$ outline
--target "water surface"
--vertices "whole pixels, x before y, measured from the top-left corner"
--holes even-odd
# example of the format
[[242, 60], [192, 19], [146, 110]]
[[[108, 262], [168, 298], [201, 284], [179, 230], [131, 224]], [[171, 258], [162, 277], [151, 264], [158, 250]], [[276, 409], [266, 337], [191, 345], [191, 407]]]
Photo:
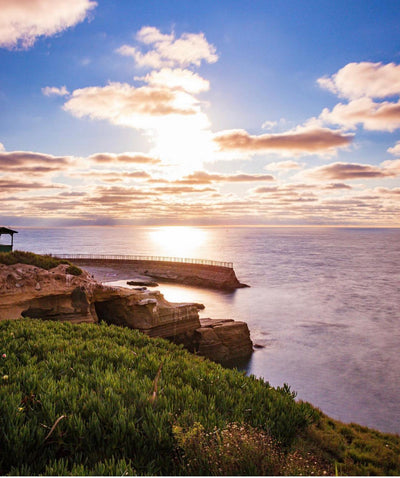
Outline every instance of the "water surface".
[[207, 306], [200, 316], [241, 320], [248, 322], [253, 341], [265, 347], [255, 351], [247, 367], [248, 372], [263, 377], [275, 386], [288, 382], [301, 399], [309, 401], [332, 417], [348, 422], [352, 421], [386, 431], [400, 433], [400, 229], [290, 228], [204, 228], [84, 227], [51, 229], [21, 229], [15, 240], [16, 248], [42, 253], [95, 253], [140, 254], [203, 258], [233, 262], [239, 280], [252, 286], [248, 289], [240, 289], [232, 293], [174, 285], [161, 285], [160, 289], [169, 301], [186, 302], [203, 302]]

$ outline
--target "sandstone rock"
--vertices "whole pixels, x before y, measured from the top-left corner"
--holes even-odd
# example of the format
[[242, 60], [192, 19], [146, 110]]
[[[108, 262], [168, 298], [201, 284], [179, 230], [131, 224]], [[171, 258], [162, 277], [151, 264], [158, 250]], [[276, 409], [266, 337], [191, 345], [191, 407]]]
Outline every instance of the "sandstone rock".
[[236, 360], [236, 359], [250, 357], [253, 351], [253, 348], [248, 327], [246, 323], [229, 319], [220, 320], [206, 319], [200, 319], [201, 328], [197, 329], [194, 339], [195, 346], [198, 353], [215, 361], [224, 363]]
[[50, 271], [27, 265], [7, 266], [0, 264], [0, 320], [26, 317], [65, 321], [77, 323], [103, 320], [108, 323], [138, 329], [150, 336], [167, 338], [177, 343], [182, 343], [189, 349], [218, 362], [223, 362], [249, 356], [253, 352], [247, 324], [230, 320], [199, 319], [198, 310], [205, 307], [201, 304], [191, 303], [169, 303], [159, 291], [139, 290], [107, 286], [98, 282], [84, 270], [81, 276], [73, 276], [66, 273], [67, 265], [62, 264]]
[[153, 287], [157, 287], [159, 284], [155, 282], [149, 278], [150, 279], [135, 279], [127, 281], [127, 285], [136, 286], [142, 286]]
[[[16, 319], [22, 316], [36, 318], [76, 322], [97, 322], [101, 320], [141, 330], [147, 334], [165, 337], [173, 337], [178, 334], [193, 333], [200, 325], [197, 308], [194, 304], [172, 304], [165, 300], [160, 291], [140, 291], [124, 288], [106, 286], [98, 282], [88, 273], [84, 271], [79, 277], [65, 273], [68, 265], [61, 265], [48, 271], [32, 266], [19, 264], [11, 266], [0, 265], [0, 320], [9, 319]], [[25, 287], [20, 287], [22, 278]]]

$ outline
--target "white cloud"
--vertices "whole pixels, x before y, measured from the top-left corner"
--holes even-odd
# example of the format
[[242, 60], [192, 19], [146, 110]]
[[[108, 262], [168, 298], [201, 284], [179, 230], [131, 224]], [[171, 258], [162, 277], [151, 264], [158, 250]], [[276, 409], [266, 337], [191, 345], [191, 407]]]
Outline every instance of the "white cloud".
[[353, 99], [365, 96], [372, 98], [384, 98], [400, 94], [400, 66], [393, 63], [386, 64], [366, 62], [350, 63], [331, 76], [319, 78], [317, 81], [320, 86], [344, 98]]
[[84, 20], [90, 10], [92, 10], [98, 4], [94, 1], [90, 0], [0, 0], [0, 47], [11, 49], [16, 47], [25, 49], [31, 47], [39, 36], [50, 36], [60, 32]]
[[275, 162], [270, 163], [265, 166], [264, 167], [265, 170], [272, 171], [288, 170], [293, 169], [299, 169], [303, 166], [302, 165], [296, 161], [290, 160], [287, 161]]
[[117, 50], [121, 55], [130, 56], [134, 59], [138, 66], [155, 68], [185, 66], [193, 65], [200, 66], [201, 62], [215, 63], [218, 59], [215, 47], [207, 41], [203, 33], [184, 33], [177, 39], [174, 33], [170, 34], [162, 34], [156, 27], [145, 26], [136, 34], [136, 40], [153, 48], [143, 53], [138, 47], [127, 45], [123, 45]]
[[1, 142], [0, 144], [0, 151], [5, 151], [5, 148], [3, 144]]
[[70, 93], [69, 92], [66, 88], [66, 86], [58, 87], [50, 87], [48, 86], [41, 89], [42, 93], [46, 96], [66, 96]]
[[189, 70], [177, 68], [178, 69], [164, 68], [158, 71], [154, 70], [150, 73], [143, 77], [135, 77], [135, 80], [139, 80], [144, 81], [151, 86], [162, 87], [173, 89], [182, 89], [190, 93], [197, 93], [210, 90], [210, 82], [199, 75]]
[[348, 128], [355, 129], [361, 123], [366, 130], [386, 131], [392, 132], [400, 127], [400, 100], [396, 102], [390, 102], [386, 101], [378, 103], [367, 97], [364, 97], [353, 100], [346, 104], [340, 103], [335, 106], [332, 110], [325, 108], [320, 115], [320, 119], [326, 123], [342, 125]]
[[88, 116], [93, 119], [105, 119], [116, 125], [121, 125], [143, 130], [156, 128], [161, 123], [168, 122], [173, 116], [200, 117], [201, 115], [197, 100], [192, 95], [180, 90], [171, 90], [164, 88], [145, 86], [137, 88], [126, 83], [119, 83], [115, 82], [102, 87], [89, 87], [75, 90], [68, 101], [64, 105], [65, 110], [78, 117]]
[[267, 151], [278, 153], [284, 156], [291, 155], [305, 155], [309, 154], [330, 155], [335, 154], [338, 148], [345, 148], [349, 146], [353, 138], [351, 134], [345, 134], [338, 130], [333, 130], [314, 125], [313, 123], [305, 126], [300, 126], [292, 130], [276, 134], [250, 135], [247, 131], [240, 129], [222, 131], [214, 135], [214, 140], [219, 147], [221, 151], [228, 151], [249, 152], [254, 154], [258, 152]]
[[277, 122], [275, 121], [266, 121], [262, 124], [261, 128], [264, 129], [269, 130], [273, 128], [277, 125]]
[[400, 141], [396, 141], [398, 142], [392, 147], [387, 149], [387, 153], [388, 152], [396, 156], [400, 157]]

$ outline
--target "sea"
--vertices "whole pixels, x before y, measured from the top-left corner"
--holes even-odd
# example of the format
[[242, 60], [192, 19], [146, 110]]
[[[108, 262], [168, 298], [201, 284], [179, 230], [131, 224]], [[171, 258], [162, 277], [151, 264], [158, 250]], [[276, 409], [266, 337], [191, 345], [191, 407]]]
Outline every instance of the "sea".
[[233, 262], [237, 278], [251, 287], [229, 292], [162, 283], [158, 288], [170, 302], [202, 302], [205, 306], [201, 317], [236, 319], [247, 322], [253, 342], [258, 345], [248, 363], [237, 364], [247, 373], [263, 378], [273, 386], [281, 386], [286, 382], [297, 394], [297, 398], [311, 403], [333, 418], [346, 422], [354, 422], [386, 432], [400, 433], [400, 229], [312, 227], [172, 227], [97, 226], [92, 227], [40, 228], [20, 228], [14, 239], [14, 248], [42, 253], [140, 254], [173, 257], [196, 258]]

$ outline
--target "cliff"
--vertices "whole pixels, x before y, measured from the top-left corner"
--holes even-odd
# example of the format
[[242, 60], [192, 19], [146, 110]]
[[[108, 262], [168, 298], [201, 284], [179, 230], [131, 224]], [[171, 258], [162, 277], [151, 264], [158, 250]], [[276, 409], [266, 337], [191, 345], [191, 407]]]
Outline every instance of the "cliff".
[[[250, 355], [249, 335], [240, 323], [230, 321], [216, 324], [215, 330], [219, 335], [219, 342], [214, 341], [210, 344], [209, 334], [203, 333], [198, 311], [200, 304], [184, 304], [168, 302], [159, 291], [137, 290], [107, 286], [96, 281], [86, 270], [79, 276], [68, 274], [68, 265], [62, 264], [50, 270], [24, 264], [7, 265], [0, 264], [0, 320], [28, 317], [79, 323], [85, 322], [96, 323], [102, 320], [108, 323], [140, 330], [150, 336], [166, 338], [178, 343], [182, 343], [189, 349], [217, 361], [224, 361]], [[229, 332], [235, 328], [237, 334]], [[237, 324], [236, 329], [232, 324]]]

